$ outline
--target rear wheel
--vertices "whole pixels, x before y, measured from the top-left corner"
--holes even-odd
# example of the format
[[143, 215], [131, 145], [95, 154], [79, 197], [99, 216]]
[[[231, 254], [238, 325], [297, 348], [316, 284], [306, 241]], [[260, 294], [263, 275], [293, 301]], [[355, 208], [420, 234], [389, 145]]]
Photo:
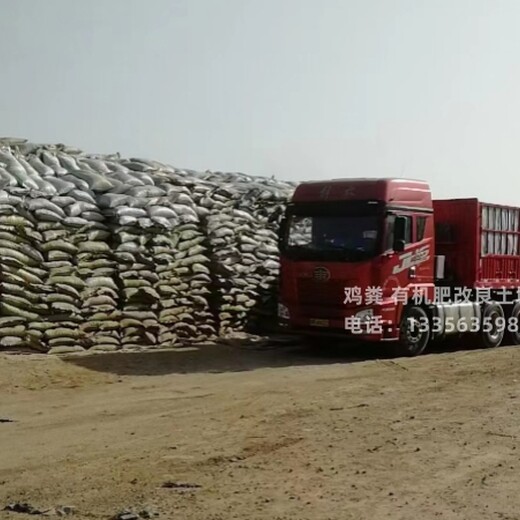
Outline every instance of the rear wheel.
[[404, 310], [403, 316], [401, 321], [400, 330], [399, 341], [395, 348], [398, 355], [411, 357], [419, 355], [424, 352], [430, 341], [431, 337], [431, 325], [426, 311], [420, 307], [413, 306]]
[[500, 304], [494, 302], [486, 304], [483, 306], [478, 340], [480, 348], [494, 348], [499, 346], [503, 341], [506, 328], [504, 310]]
[[520, 302], [517, 302], [513, 307], [508, 317], [508, 324], [507, 331], [505, 336], [506, 340], [505, 342], [509, 345], [520, 345]]

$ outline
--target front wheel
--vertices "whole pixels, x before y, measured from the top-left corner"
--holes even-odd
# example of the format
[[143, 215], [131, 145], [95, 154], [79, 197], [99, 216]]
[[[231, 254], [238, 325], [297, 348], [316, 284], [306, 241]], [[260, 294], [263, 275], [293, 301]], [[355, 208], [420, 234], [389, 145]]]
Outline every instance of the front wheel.
[[401, 321], [399, 339], [396, 349], [398, 355], [411, 357], [420, 355], [426, 348], [430, 342], [431, 336], [431, 325], [427, 313], [421, 307], [412, 306], [404, 310], [403, 316]]

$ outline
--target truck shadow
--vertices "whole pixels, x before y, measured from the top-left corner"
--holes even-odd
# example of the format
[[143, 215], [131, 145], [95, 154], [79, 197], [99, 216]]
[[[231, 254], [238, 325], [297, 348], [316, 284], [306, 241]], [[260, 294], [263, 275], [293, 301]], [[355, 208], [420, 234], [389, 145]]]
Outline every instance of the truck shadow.
[[[301, 344], [293, 345], [267, 345], [256, 347], [235, 345], [216, 344], [184, 348], [173, 348], [169, 350], [152, 350], [137, 352], [122, 352], [95, 354], [61, 356], [64, 361], [90, 370], [121, 375], [137, 375], [148, 376], [174, 374], [207, 373], [218, 373], [251, 371], [264, 368], [280, 368], [294, 366], [346, 364], [396, 358], [389, 350], [380, 345], [329, 345], [325, 343], [322, 347], [310, 347]], [[446, 352], [445, 348], [439, 352]]]
[[92, 370], [122, 375], [141, 375], [145, 376], [175, 374], [240, 372], [266, 368], [278, 368], [297, 366], [353, 363], [385, 357], [383, 351], [372, 347], [356, 346], [341, 348], [326, 345], [319, 349], [302, 346], [278, 346], [267, 348], [255, 348], [217, 344], [167, 350], [149, 350], [145, 352], [121, 352], [74, 356], [63, 356], [63, 361]]

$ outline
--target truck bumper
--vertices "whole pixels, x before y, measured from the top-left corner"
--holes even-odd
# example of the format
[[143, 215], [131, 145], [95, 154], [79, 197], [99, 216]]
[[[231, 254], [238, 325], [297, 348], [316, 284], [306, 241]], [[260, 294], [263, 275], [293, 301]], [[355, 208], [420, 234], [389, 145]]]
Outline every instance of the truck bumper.
[[[282, 304], [279, 307], [279, 326], [288, 331], [303, 335], [311, 336], [334, 337], [348, 341], [378, 342], [383, 341], [396, 341], [399, 337], [399, 331], [395, 324], [396, 307], [394, 301], [390, 304], [383, 304], [371, 307], [331, 308], [329, 312], [321, 308], [300, 307], [296, 305], [287, 306]], [[353, 320], [357, 324], [353, 327]], [[362, 315], [361, 319], [355, 317]]]
[[[324, 329], [320, 329], [309, 327], [305, 328], [301, 327], [296, 327], [285, 325], [284, 329], [289, 333], [306, 337], [320, 337], [340, 340], [349, 343], [357, 343], [366, 342], [370, 343], [398, 341], [398, 338], [393, 335], [383, 334], [355, 334], [355, 335], [344, 330]], [[283, 327], [282, 322], [279, 327]]]

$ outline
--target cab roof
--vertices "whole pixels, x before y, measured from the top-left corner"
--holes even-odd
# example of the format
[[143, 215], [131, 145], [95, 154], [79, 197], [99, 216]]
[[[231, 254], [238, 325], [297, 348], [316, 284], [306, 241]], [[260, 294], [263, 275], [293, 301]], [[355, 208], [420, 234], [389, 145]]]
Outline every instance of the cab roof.
[[430, 188], [427, 182], [413, 179], [393, 178], [348, 178], [319, 181], [309, 181], [303, 182], [296, 187], [291, 202], [315, 202], [338, 201], [369, 200], [383, 201], [392, 205], [431, 209], [432, 205]]

